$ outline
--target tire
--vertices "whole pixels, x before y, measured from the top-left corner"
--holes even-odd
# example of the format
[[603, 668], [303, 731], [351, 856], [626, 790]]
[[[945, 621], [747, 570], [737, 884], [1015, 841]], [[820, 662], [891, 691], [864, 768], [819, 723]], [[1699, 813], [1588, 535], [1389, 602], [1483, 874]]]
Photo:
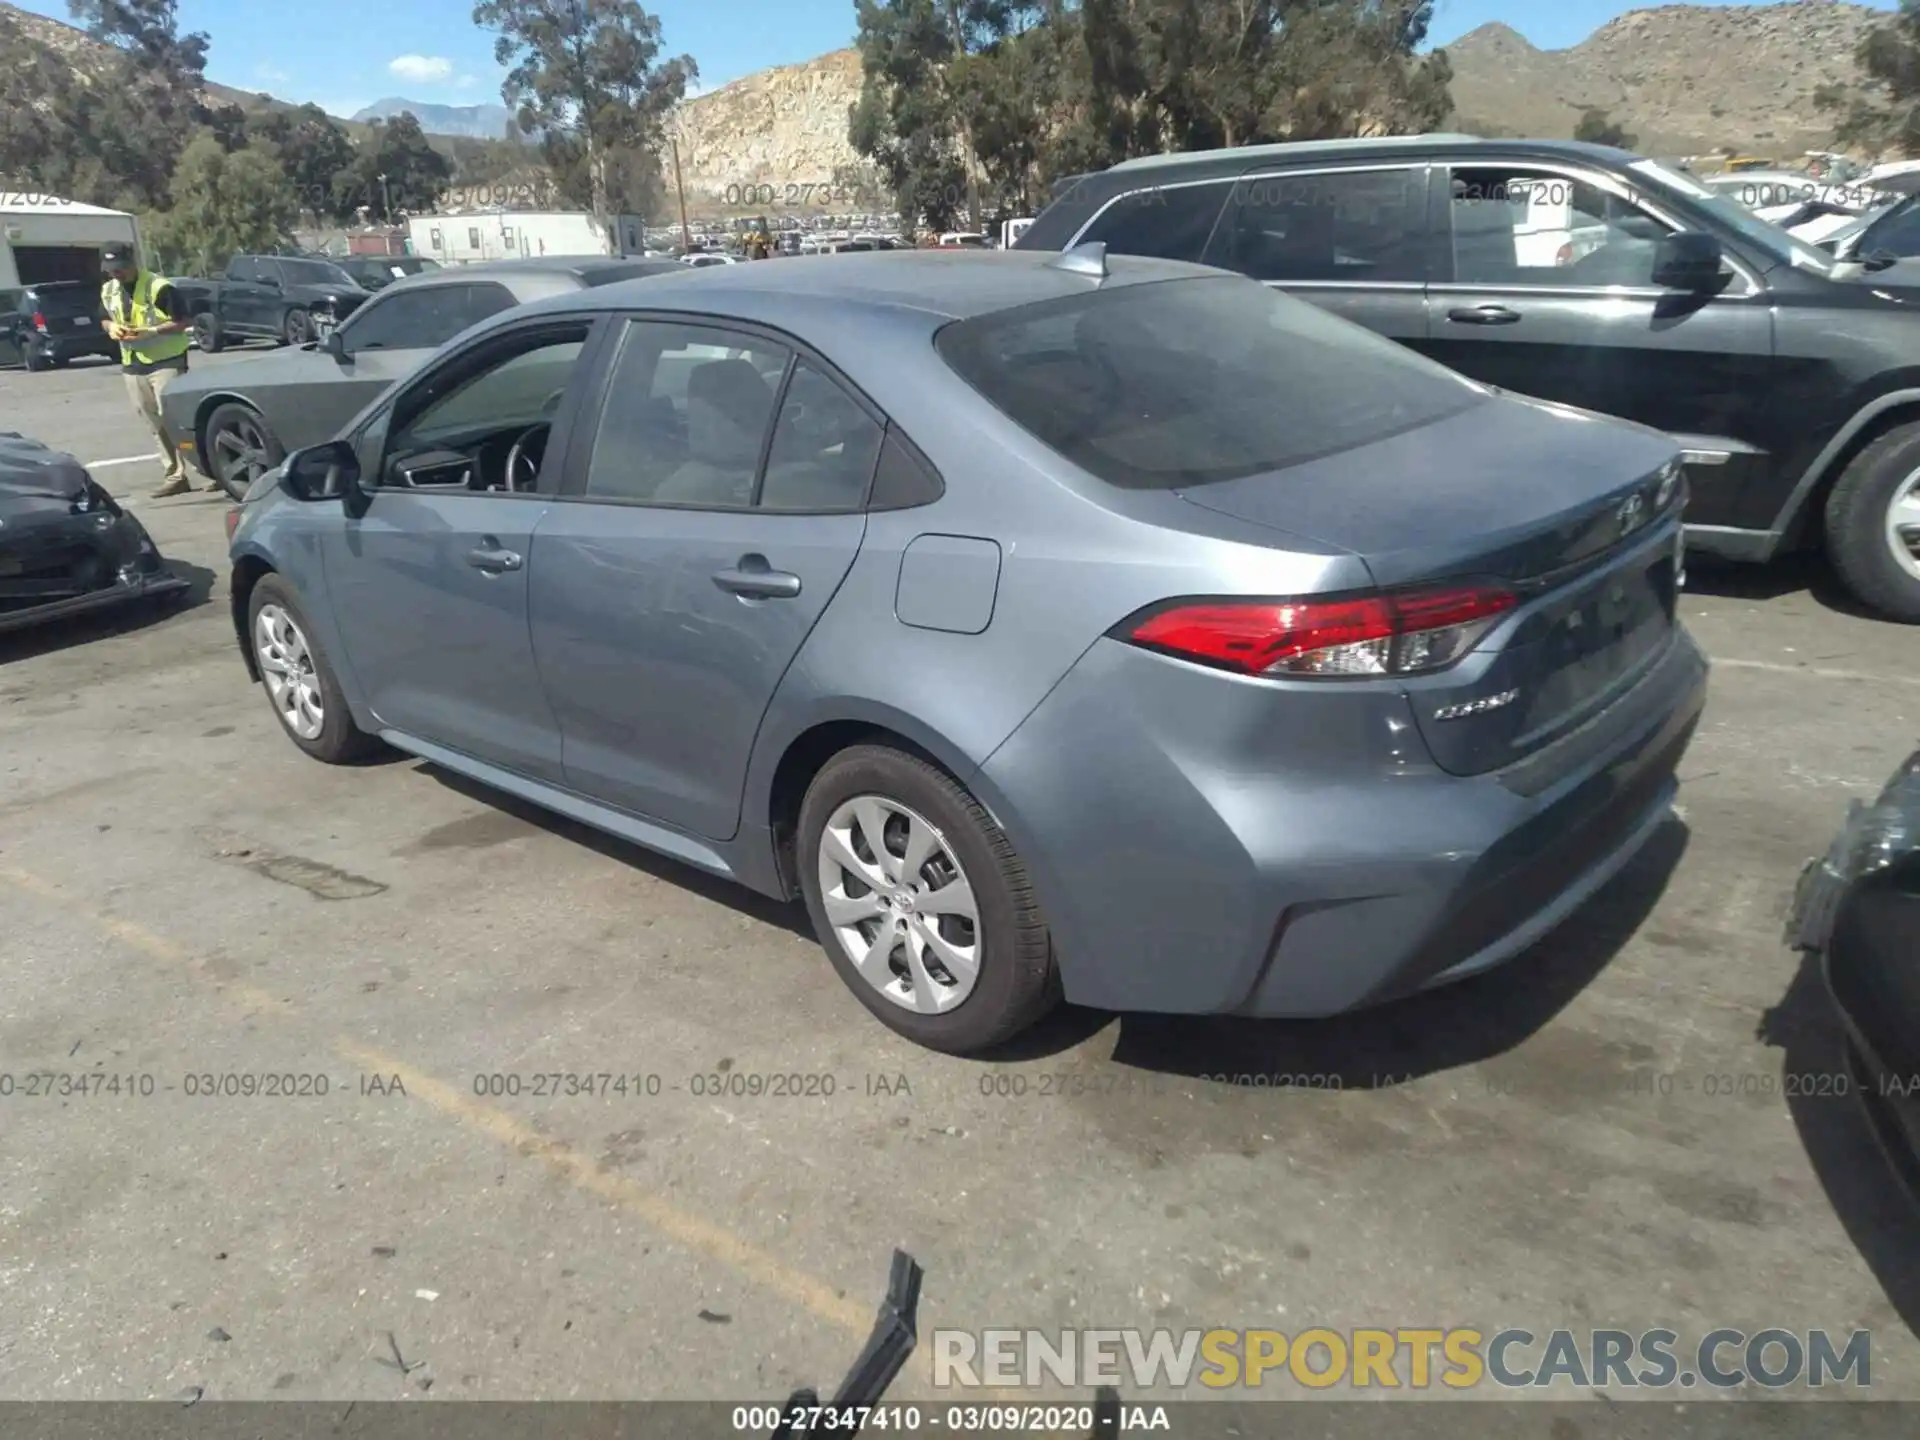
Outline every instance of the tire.
[[294, 307], [288, 310], [283, 318], [280, 333], [280, 340], [283, 345], [295, 347], [305, 344], [313, 338], [313, 327], [311, 317], [304, 308]]
[[[1910, 423], [1890, 430], [1867, 445], [1850, 463], [1830, 493], [1825, 508], [1825, 536], [1828, 555], [1844, 585], [1859, 601], [1886, 617], [1908, 624], [1920, 624], [1920, 531], [1912, 537], [1913, 558], [1904, 564], [1896, 554], [1890, 529], [1895, 502], [1905, 499], [1920, 507], [1920, 423]], [[1919, 509], [1913, 523], [1920, 524]]]
[[216, 407], [205, 424], [205, 441], [202, 451], [211, 477], [229, 497], [239, 502], [255, 480], [285, 459], [285, 449], [263, 417], [249, 405], [234, 402]]
[[[1007, 837], [969, 793], [946, 773], [918, 757], [883, 745], [859, 745], [835, 755], [814, 779], [801, 805], [797, 848], [802, 888], [816, 934], [842, 979], [865, 1006], [890, 1029], [927, 1048], [962, 1056], [998, 1045], [1033, 1025], [1058, 1004], [1061, 996], [1050, 936], [1025, 868]], [[922, 906], [954, 879], [949, 864], [971, 888], [974, 918], [970, 931], [936, 918], [950, 944], [971, 935], [975, 974], [969, 990], [959, 969], [947, 971], [955, 987], [928, 982], [950, 1007], [933, 1012], [896, 1001], [862, 973], [830, 912], [821, 854], [826, 847], [840, 907], [872, 900], [876, 909], [859, 926], [895, 923], [902, 909], [885, 907], [878, 886], [854, 897], [844, 881], [849, 872], [830, 856], [854, 834], [856, 863], [875, 859], [864, 829], [845, 830], [845, 817], [857, 806], [891, 815], [880, 827], [892, 858], [897, 861], [907, 827], [926, 822], [935, 833], [935, 848], [917, 877], [903, 877]], [[876, 966], [899, 994], [907, 984], [895, 969], [903, 944]], [[914, 912], [924, 934], [927, 910]], [[830, 823], [841, 838], [829, 841]]]
[[[278, 574], [269, 573], [258, 580], [249, 596], [247, 642], [262, 670], [262, 687], [284, 733], [302, 752], [324, 763], [339, 765], [354, 763], [380, 751], [380, 740], [356, 726], [330, 663], [314, 638], [314, 633], [291, 589]], [[303, 734], [290, 717], [274, 681], [276, 658], [307, 677], [302, 686], [310, 693], [317, 693], [320, 722], [311, 733]], [[285, 638], [290, 630], [298, 645], [283, 645], [279, 657], [272, 654], [263, 634], [263, 616], [268, 616], [271, 629]], [[310, 719], [310, 712], [295, 705], [297, 712]]]
[[193, 321], [193, 338], [196, 345], [202, 352], [210, 354], [219, 353], [224, 347], [225, 340], [217, 319], [209, 312], [202, 312]]

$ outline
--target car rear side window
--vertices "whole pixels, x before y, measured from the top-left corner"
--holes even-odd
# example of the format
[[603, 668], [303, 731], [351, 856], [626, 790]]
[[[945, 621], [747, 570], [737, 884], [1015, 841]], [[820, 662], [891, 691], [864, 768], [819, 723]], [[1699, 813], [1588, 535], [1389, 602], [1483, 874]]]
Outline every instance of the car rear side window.
[[474, 323], [515, 305], [512, 293], [496, 283], [478, 284], [432, 284], [409, 288], [388, 288], [366, 302], [341, 330], [341, 341], [349, 354], [378, 349], [403, 350], [437, 349]]
[[1420, 282], [1426, 279], [1426, 178], [1424, 166], [1395, 169], [1252, 177], [1238, 182], [1204, 256], [1204, 262], [1268, 281]]
[[1074, 463], [1110, 484], [1131, 489], [1174, 489], [1234, 479], [1303, 463], [1423, 426], [1485, 402], [1489, 392], [1411, 351], [1307, 304], [1238, 278], [1219, 277], [1134, 285], [998, 312], [945, 326], [935, 340], [938, 351], [957, 373], [1011, 419]]
[[589, 467], [587, 497], [711, 509], [736, 509], [750, 506], [763, 447], [790, 353], [773, 342], [709, 327], [638, 321], [627, 329], [610, 381]]
[[1083, 235], [1079, 243], [1101, 242], [1114, 253], [1198, 263], [1234, 183], [1230, 179], [1217, 182], [1148, 187], [1122, 196], [1108, 205]]

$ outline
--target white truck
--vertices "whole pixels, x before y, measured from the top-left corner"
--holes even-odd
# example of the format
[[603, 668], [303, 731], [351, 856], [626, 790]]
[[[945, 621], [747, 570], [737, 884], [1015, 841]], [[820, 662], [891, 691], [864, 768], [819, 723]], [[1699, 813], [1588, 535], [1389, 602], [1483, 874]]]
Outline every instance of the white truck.
[[93, 206], [55, 196], [11, 190], [0, 191], [0, 291], [56, 282], [101, 282], [100, 250], [111, 243], [139, 248], [139, 233], [132, 214]]

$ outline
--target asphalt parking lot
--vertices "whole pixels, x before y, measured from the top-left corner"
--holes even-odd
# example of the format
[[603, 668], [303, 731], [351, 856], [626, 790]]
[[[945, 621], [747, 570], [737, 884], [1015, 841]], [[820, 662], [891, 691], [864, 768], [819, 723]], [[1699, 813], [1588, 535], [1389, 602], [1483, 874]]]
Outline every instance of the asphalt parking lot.
[[[0, 423], [74, 451], [137, 512], [197, 588], [187, 608], [0, 638], [0, 1072], [123, 1076], [121, 1094], [0, 1097], [0, 1397], [208, 1398], [782, 1398], [793, 1385], [836, 1381], [865, 1337], [895, 1244], [927, 1266], [922, 1326], [1448, 1326], [1873, 1331], [1873, 1393], [1920, 1399], [1920, 1222], [1898, 1202], [1852, 1104], [1820, 1094], [1838, 1063], [1816, 984], [1780, 937], [1798, 867], [1920, 741], [1920, 633], [1851, 614], [1811, 566], [1693, 573], [1685, 616], [1716, 662], [1712, 705], [1683, 772], [1682, 813], [1618, 881], [1534, 953], [1487, 977], [1386, 1010], [1318, 1025], [1157, 1020], [1068, 1012], [1010, 1059], [963, 1063], [912, 1049], [866, 1016], [791, 912], [405, 760], [342, 771], [313, 764], [286, 742], [239, 662], [227, 612], [222, 497], [144, 498], [160, 474], [111, 367], [0, 374]], [[632, 1076], [624, 1094], [532, 1097], [532, 1076], [554, 1072]], [[751, 1095], [763, 1075], [832, 1076], [832, 1096]], [[296, 1096], [220, 1094], [227, 1073], [296, 1076]], [[1215, 1074], [1308, 1079], [1306, 1084], [1219, 1083]], [[912, 1368], [897, 1394], [930, 1396], [928, 1373]]]

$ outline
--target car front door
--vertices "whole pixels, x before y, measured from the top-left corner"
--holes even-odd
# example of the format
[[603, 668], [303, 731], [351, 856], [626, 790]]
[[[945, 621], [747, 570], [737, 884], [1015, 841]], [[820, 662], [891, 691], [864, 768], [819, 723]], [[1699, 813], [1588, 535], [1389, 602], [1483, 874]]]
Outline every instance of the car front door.
[[286, 395], [275, 401], [263, 401], [284, 443], [291, 449], [332, 438], [390, 385], [414, 373], [441, 347], [469, 326], [515, 305], [514, 294], [496, 282], [408, 287], [385, 290], [368, 301], [339, 327], [340, 355], [323, 348], [281, 358], [287, 371]]
[[1255, 174], [1238, 180], [1202, 257], [1204, 263], [1239, 271], [1400, 342], [1419, 343], [1429, 333], [1425, 291], [1429, 275], [1429, 168], [1423, 163]]
[[[359, 444], [363, 474], [377, 479], [371, 495], [350, 503], [348, 517], [325, 551], [326, 583], [349, 664], [382, 729], [442, 748], [552, 783], [561, 779], [559, 732], [543, 690], [529, 635], [528, 599], [537, 525], [552, 503], [553, 479], [569, 433], [566, 399], [583, 372], [582, 355], [593, 326], [586, 319], [552, 319], [500, 332], [447, 358], [398, 392], [391, 407], [377, 414]], [[505, 483], [510, 467], [518, 477], [517, 489]], [[525, 464], [509, 458], [519, 443]]]
[[1428, 293], [1429, 337], [1417, 348], [1470, 377], [1517, 392], [1633, 420], [1673, 434], [1687, 452], [1691, 520], [1709, 525], [1733, 523], [1745, 483], [1770, 468], [1772, 455], [1794, 444], [1796, 419], [1772, 406], [1773, 334], [1767, 294], [1756, 277], [1730, 260], [1718, 288], [1708, 293], [1680, 293], [1653, 284], [1653, 259], [1661, 236], [1681, 228], [1650, 199], [1611, 175], [1575, 168], [1486, 164], [1451, 168], [1447, 205], [1449, 246]]
[[709, 839], [728, 840], [738, 829], [744, 779], [755, 735], [776, 688], [844, 578], [865, 535], [865, 507], [884, 423], [822, 364], [767, 336], [700, 324], [638, 319], [622, 335], [590, 450], [576, 445], [565, 486], [569, 496], [547, 514], [536, 537], [532, 606], [534, 646], [562, 732], [568, 786], [610, 805]]

